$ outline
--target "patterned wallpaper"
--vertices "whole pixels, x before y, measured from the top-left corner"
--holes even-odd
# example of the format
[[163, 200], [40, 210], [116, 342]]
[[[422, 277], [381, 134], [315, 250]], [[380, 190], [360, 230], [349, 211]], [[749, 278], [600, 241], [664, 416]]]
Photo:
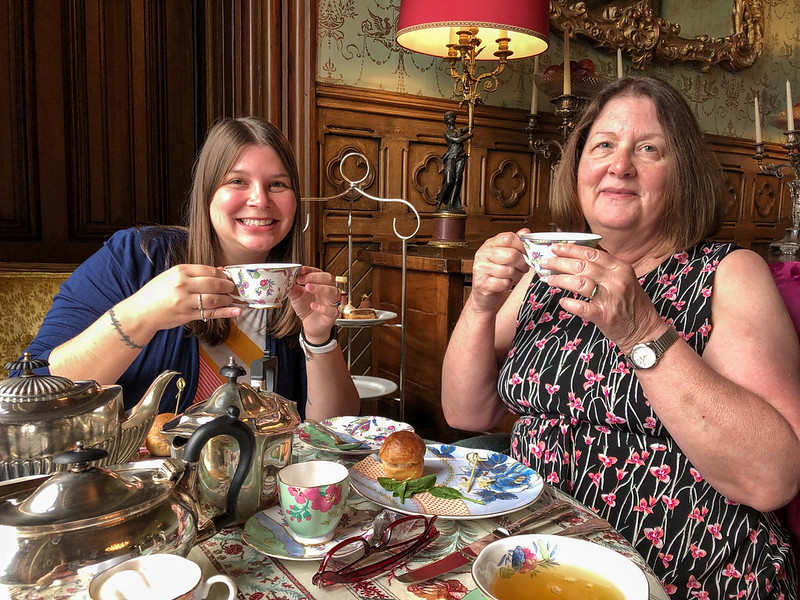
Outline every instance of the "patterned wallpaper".
[[[439, 98], [454, 98], [453, 81], [441, 60], [407, 51], [396, 44], [394, 39], [400, 0], [318, 0], [319, 51], [317, 81]], [[796, 0], [764, 0], [765, 42], [761, 57], [751, 69], [734, 73], [715, 66], [707, 73], [701, 73], [692, 65], [654, 66], [643, 72], [669, 81], [681, 91], [693, 107], [702, 127], [709, 133], [753, 139], [754, 135], [753, 98], [758, 93], [761, 97], [762, 111], [768, 114], [786, 109], [785, 80], [791, 80], [795, 103], [800, 100], [800, 3]], [[490, 94], [483, 93], [485, 104], [529, 110], [533, 68], [533, 58], [510, 62], [500, 78], [501, 88]], [[670, 3], [668, 17], [679, 24], [683, 15], [692, 22], [693, 16], [708, 10], [713, 4], [715, 14], [730, 12], [732, 0], [682, 0]], [[590, 58], [596, 63], [598, 72], [611, 78], [615, 70], [615, 56], [597, 51], [583, 38], [571, 41], [571, 59]], [[560, 32], [551, 31], [549, 51], [540, 56], [540, 70], [553, 63], [561, 63], [563, 54]], [[770, 126], [765, 118], [763, 132], [764, 141], [785, 141], [781, 131]], [[549, 110], [548, 98], [539, 96], [539, 110]], [[631, 63], [625, 59], [625, 72], [631, 72]], [[686, 26], [684, 35], [697, 33]], [[720, 36], [727, 32], [712, 32]]]

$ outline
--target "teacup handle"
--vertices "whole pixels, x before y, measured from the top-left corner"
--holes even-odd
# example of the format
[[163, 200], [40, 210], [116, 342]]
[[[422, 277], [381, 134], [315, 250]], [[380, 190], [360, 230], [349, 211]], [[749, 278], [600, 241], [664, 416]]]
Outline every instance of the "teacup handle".
[[227, 600], [234, 600], [236, 597], [238, 589], [236, 584], [231, 577], [221, 574], [213, 576], [202, 582], [198, 590], [200, 594], [198, 600], [205, 599], [208, 595], [212, 586], [216, 583], [222, 583], [226, 585], [228, 589], [228, 593]]

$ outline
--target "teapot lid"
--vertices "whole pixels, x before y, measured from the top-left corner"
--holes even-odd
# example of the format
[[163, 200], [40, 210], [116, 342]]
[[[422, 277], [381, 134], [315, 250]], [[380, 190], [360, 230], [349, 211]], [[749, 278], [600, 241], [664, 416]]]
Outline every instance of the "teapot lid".
[[[244, 383], [238, 383], [238, 378], [246, 374], [245, 369], [238, 364], [233, 356], [229, 356], [229, 363], [218, 370], [227, 380], [206, 401], [191, 406], [175, 421], [169, 423], [164, 428], [177, 435], [188, 435], [201, 424], [225, 413], [230, 405], [239, 408], [239, 420], [248, 425], [255, 434], [291, 432], [299, 425], [300, 420], [295, 403], [270, 390], [261, 390]], [[272, 368], [276, 368], [277, 358], [267, 356], [267, 360], [272, 361]]]
[[76, 449], [57, 455], [53, 461], [59, 464], [71, 464], [70, 468], [48, 476], [42, 484], [40, 477], [12, 480], [0, 487], [0, 521], [6, 525], [19, 527], [68, 524], [134, 509], [139, 510], [160, 501], [172, 491], [173, 483], [167, 478], [136, 476], [126, 478], [108, 468], [89, 466], [90, 462], [107, 457], [107, 451], [97, 448], [83, 448], [79, 441]]
[[24, 352], [23, 359], [5, 364], [7, 370], [22, 370], [22, 375], [0, 381], [0, 422], [17, 421], [29, 421], [31, 417], [50, 418], [56, 416], [63, 418], [90, 411], [99, 404], [103, 388], [93, 380], [74, 382], [67, 378], [53, 375], [35, 375], [33, 369], [49, 366], [48, 361], [43, 359], [33, 359], [29, 352]]

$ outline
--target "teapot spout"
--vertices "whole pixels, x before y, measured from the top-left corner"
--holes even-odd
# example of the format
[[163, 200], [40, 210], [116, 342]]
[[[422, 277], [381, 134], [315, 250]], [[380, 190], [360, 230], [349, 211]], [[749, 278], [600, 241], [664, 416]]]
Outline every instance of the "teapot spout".
[[143, 444], [148, 432], [154, 422], [163, 393], [173, 377], [181, 373], [169, 370], [160, 374], [152, 383], [143, 397], [131, 411], [129, 417], [121, 424], [119, 455], [116, 462], [128, 462]]

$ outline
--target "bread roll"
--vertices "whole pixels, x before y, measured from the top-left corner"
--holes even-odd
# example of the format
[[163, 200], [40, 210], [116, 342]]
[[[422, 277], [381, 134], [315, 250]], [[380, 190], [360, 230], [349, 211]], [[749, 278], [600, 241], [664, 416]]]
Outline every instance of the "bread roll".
[[423, 472], [426, 447], [421, 437], [412, 431], [402, 430], [390, 434], [384, 441], [378, 455], [383, 465], [386, 476], [399, 481], [418, 478], [422, 476]]
[[167, 439], [161, 432], [164, 424], [176, 417], [176, 414], [167, 412], [157, 415], [145, 439], [145, 446], [152, 456], [170, 456], [170, 445]]

